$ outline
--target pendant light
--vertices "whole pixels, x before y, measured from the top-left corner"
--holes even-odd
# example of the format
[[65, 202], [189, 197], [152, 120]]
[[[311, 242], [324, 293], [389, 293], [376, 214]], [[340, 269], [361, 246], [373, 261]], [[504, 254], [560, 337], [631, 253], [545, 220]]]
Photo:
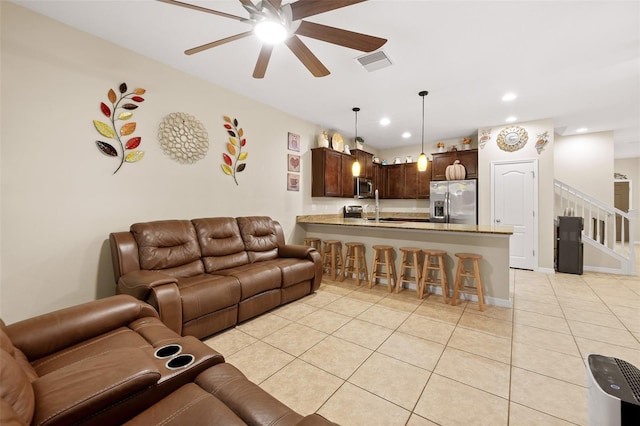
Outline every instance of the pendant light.
[[[360, 163], [356, 160], [352, 166], [352, 174], [355, 178], [360, 176], [361, 167]], [[357, 142], [358, 135], [357, 116], [358, 110], [359, 112], [361, 108], [355, 107], [351, 110], [355, 112], [355, 139]]]
[[424, 152], [424, 133], [425, 111], [424, 113], [425, 107], [424, 99], [427, 94], [428, 96], [428, 91], [422, 91], [418, 93], [422, 98], [422, 139], [421, 152], [418, 158], [417, 165], [419, 172], [425, 172], [427, 169], [428, 162], [426, 154]]

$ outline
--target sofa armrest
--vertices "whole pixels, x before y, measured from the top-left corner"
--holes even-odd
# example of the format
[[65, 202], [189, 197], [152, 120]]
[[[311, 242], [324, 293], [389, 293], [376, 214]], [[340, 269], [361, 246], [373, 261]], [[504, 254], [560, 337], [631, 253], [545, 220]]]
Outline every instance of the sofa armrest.
[[11, 324], [6, 327], [6, 331], [14, 345], [24, 352], [29, 360], [35, 360], [51, 354], [68, 347], [130, 323], [140, 318], [147, 317], [158, 317], [157, 312], [148, 304], [127, 295], [116, 295], [51, 312]]
[[157, 383], [161, 375], [153, 358], [139, 348], [128, 348], [110, 351], [92, 358], [88, 358], [40, 377], [33, 382], [36, 404], [36, 408], [32, 424], [44, 425], [63, 424], [73, 424], [95, 413], [106, 409]]
[[293, 258], [308, 259], [311, 251], [315, 251], [315, 248], [307, 246], [301, 245], [282, 245], [278, 247], [278, 256], [282, 258]]
[[177, 279], [167, 274], [161, 272], [144, 270], [138, 270], [124, 275], [119, 278], [117, 286], [118, 293], [127, 294], [144, 301], [147, 297], [150, 290], [156, 287], [169, 284], [177, 284]]
[[182, 305], [178, 283], [176, 278], [162, 272], [142, 270], [138, 270], [122, 276], [118, 281], [117, 292], [128, 294], [147, 302], [157, 309], [159, 316], [163, 323], [178, 334], [182, 334]]

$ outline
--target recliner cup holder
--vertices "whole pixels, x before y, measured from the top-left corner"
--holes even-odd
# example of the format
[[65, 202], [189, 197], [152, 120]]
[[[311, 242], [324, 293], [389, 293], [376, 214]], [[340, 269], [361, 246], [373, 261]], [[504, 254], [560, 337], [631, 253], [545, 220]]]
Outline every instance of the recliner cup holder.
[[171, 370], [183, 368], [193, 363], [195, 359], [194, 355], [190, 354], [182, 354], [172, 358], [166, 363], [166, 367]]
[[172, 357], [180, 353], [182, 349], [181, 345], [177, 344], [170, 344], [157, 348], [153, 355], [157, 358], [163, 359]]

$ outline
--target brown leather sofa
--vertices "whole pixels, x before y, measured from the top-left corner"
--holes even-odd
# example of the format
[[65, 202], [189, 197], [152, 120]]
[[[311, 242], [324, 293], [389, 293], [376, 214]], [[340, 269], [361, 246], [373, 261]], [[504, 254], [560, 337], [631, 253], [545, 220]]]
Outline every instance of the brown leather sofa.
[[322, 280], [322, 267], [319, 253], [311, 247], [286, 244], [283, 231], [279, 223], [268, 217], [254, 216], [236, 218], [224, 217], [187, 220], [168, 220], [133, 224], [128, 232], [118, 232], [110, 234], [111, 251], [118, 293], [129, 294], [152, 305], [158, 310], [161, 320], [170, 328], [180, 334], [202, 338], [256, 316], [278, 306], [300, 298], [317, 290]]
[[[139, 425], [169, 424], [210, 425], [262, 424], [281, 425], [328, 425], [333, 424], [317, 414], [302, 417], [251, 382], [217, 352], [192, 336], [182, 337], [162, 324], [153, 308], [145, 303], [126, 295], [119, 295], [60, 310], [8, 325], [0, 320], [0, 425], [115, 425], [125, 423]], [[166, 352], [178, 344], [177, 353]]]

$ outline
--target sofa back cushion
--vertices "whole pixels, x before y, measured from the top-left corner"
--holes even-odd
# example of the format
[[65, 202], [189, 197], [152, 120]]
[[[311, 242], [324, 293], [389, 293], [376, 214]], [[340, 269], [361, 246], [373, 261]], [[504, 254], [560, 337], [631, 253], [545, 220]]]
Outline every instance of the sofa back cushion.
[[276, 228], [273, 221], [270, 217], [260, 216], [254, 216], [250, 217], [241, 217], [237, 218], [237, 223], [249, 257], [250, 262], [253, 262], [278, 258], [278, 240]]
[[134, 236], [138, 246], [140, 262], [140, 268], [146, 270], [158, 270], [178, 278], [193, 276], [204, 273], [204, 268], [201, 258], [200, 248], [194, 227], [190, 220], [166, 220], [133, 224], [130, 229]]
[[211, 218], [193, 219], [192, 222], [195, 228], [201, 251], [206, 272], [211, 273], [219, 270], [231, 268], [243, 265], [249, 263], [248, 255], [235, 218], [223, 217]]

